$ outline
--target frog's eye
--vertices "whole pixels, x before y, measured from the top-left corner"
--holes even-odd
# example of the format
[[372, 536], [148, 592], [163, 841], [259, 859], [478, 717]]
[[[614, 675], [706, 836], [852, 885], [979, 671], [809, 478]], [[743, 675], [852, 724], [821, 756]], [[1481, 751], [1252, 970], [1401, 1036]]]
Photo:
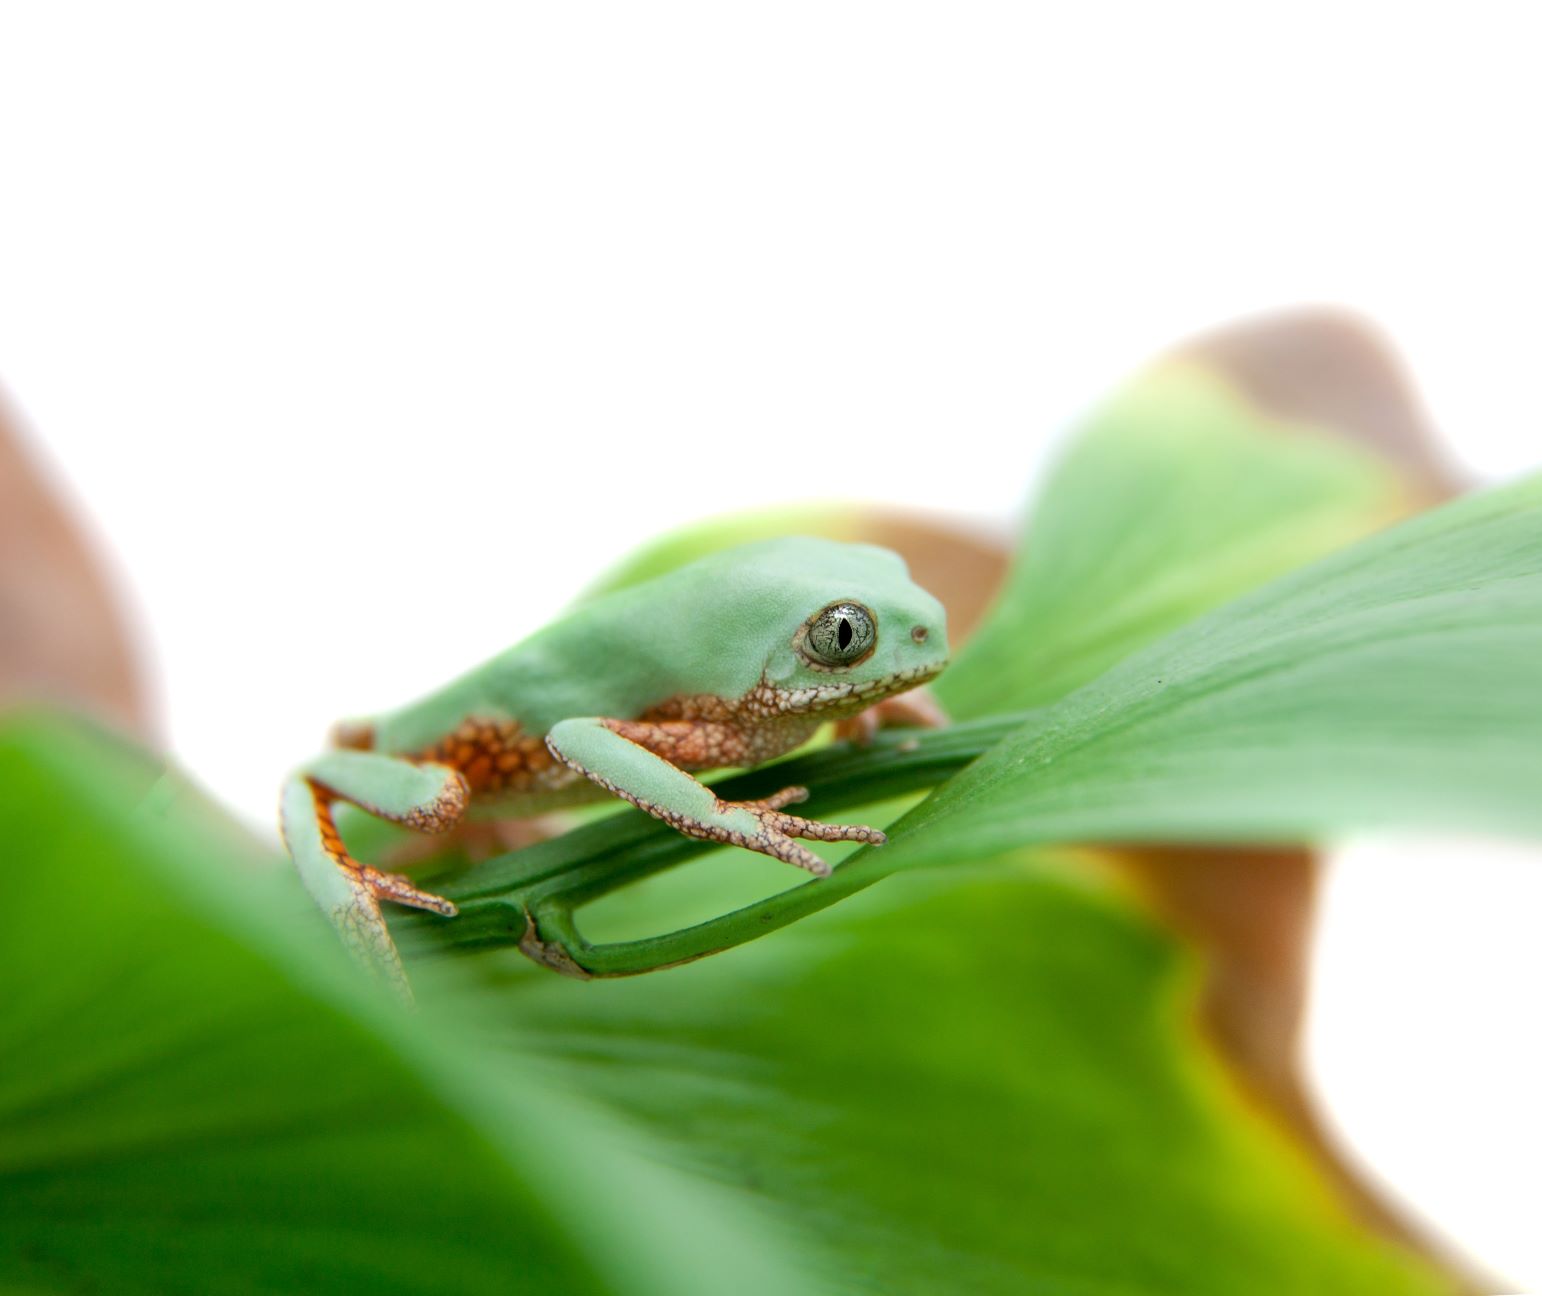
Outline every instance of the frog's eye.
[[861, 605], [850, 602], [838, 602], [823, 609], [809, 623], [804, 642], [805, 652], [815, 663], [835, 667], [851, 665], [863, 658], [872, 650], [876, 637], [876, 628], [873, 614]]

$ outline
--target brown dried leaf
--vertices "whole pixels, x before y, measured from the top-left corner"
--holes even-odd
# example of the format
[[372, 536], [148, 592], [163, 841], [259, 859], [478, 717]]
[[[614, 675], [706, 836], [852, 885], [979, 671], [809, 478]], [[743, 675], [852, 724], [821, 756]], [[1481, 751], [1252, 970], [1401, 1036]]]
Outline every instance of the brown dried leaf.
[[17, 419], [0, 399], [0, 706], [32, 701], [60, 703], [99, 717], [124, 732], [143, 738], [151, 731], [145, 693], [112, 588], [90, 544], [51, 484], [23, 446]]

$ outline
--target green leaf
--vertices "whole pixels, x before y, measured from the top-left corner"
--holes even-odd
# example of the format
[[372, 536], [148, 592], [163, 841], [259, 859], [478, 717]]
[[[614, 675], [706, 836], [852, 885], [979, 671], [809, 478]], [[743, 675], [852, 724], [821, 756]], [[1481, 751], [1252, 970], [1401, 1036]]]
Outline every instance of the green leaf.
[[1437, 1276], [1352, 1223], [1304, 1158], [1234, 1090], [1195, 1031], [1196, 968], [1175, 943], [1129, 905], [1076, 871], [1008, 859], [985, 869], [902, 877], [736, 953], [643, 979], [572, 984], [505, 959], [491, 964], [483, 996], [438, 1009], [465, 1013], [469, 1029], [494, 1032], [510, 1057], [542, 1057], [563, 1089], [603, 1097], [713, 1179], [763, 1195], [793, 1235], [833, 1257], [829, 1286], [841, 1292], [1094, 1294], [1407, 1293], [1448, 1290]]
[[1169, 363], [1133, 383], [1094, 415], [1050, 475], [1030, 520], [1018, 558], [990, 616], [935, 688], [956, 719], [1014, 711], [1056, 700], [1147, 643], [1224, 601], [1363, 535], [1401, 513], [1406, 505], [1402, 480], [1391, 465], [1319, 430], [1270, 417], [1213, 372], [1193, 363]]
[[1542, 477], [1446, 505], [1291, 574], [1182, 628], [1028, 721], [1017, 732], [937, 791], [892, 832], [885, 867], [956, 861], [1028, 842], [1177, 841], [1310, 842], [1365, 828], [1450, 829], [1538, 835], [1542, 827]]
[[[0, 839], [5, 841], [6, 902], [0, 913], [0, 1197], [0, 1274], [15, 1285], [53, 1292], [242, 1293], [283, 1291], [648, 1293], [812, 1290], [805, 1263], [743, 1195], [718, 1192], [663, 1165], [663, 1149], [633, 1124], [555, 1090], [522, 1058], [492, 1058], [426, 1015], [409, 1016], [376, 994], [350, 964], [288, 870], [258, 868], [261, 853], [155, 765], [92, 734], [54, 722], [13, 720], [0, 734]], [[440, 993], [459, 984], [458, 969], [440, 968]]]
[[406, 1016], [357, 975], [294, 882], [169, 775], [88, 733], [35, 721], [0, 732], [8, 903], [0, 912], [0, 1201], [0, 1274], [31, 1290], [159, 1293], [366, 1290], [374, 1292], [897, 1292], [1216, 1293], [1233, 1291], [1435, 1293], [1441, 1281], [1352, 1223], [1303, 1159], [1234, 1093], [1193, 1032], [1193, 968], [1170, 939], [1096, 887], [1036, 867], [905, 879], [750, 951], [655, 978], [576, 985], [517, 960], [495, 963], [491, 987], [469, 984], [477, 960], [417, 968], [424, 1011]]

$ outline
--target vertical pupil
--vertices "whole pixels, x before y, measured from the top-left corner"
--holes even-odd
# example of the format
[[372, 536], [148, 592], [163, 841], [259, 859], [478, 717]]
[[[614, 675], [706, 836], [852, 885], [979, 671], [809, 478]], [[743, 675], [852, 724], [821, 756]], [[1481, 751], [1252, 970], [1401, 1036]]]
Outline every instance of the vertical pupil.
[[843, 650], [847, 649], [852, 641], [853, 633], [849, 621], [843, 617], [840, 621], [837, 637], [838, 646]]

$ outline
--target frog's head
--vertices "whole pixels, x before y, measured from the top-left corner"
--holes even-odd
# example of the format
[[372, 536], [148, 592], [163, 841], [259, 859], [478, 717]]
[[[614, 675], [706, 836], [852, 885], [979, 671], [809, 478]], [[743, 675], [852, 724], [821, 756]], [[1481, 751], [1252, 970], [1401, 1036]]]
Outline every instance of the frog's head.
[[938, 600], [911, 580], [903, 560], [892, 551], [868, 545], [798, 537], [755, 545], [755, 566], [775, 579], [757, 581], [759, 616], [766, 649], [763, 682], [773, 693], [778, 710], [836, 716], [853, 714], [887, 697], [923, 684], [941, 672], [948, 658], [945, 612]]

